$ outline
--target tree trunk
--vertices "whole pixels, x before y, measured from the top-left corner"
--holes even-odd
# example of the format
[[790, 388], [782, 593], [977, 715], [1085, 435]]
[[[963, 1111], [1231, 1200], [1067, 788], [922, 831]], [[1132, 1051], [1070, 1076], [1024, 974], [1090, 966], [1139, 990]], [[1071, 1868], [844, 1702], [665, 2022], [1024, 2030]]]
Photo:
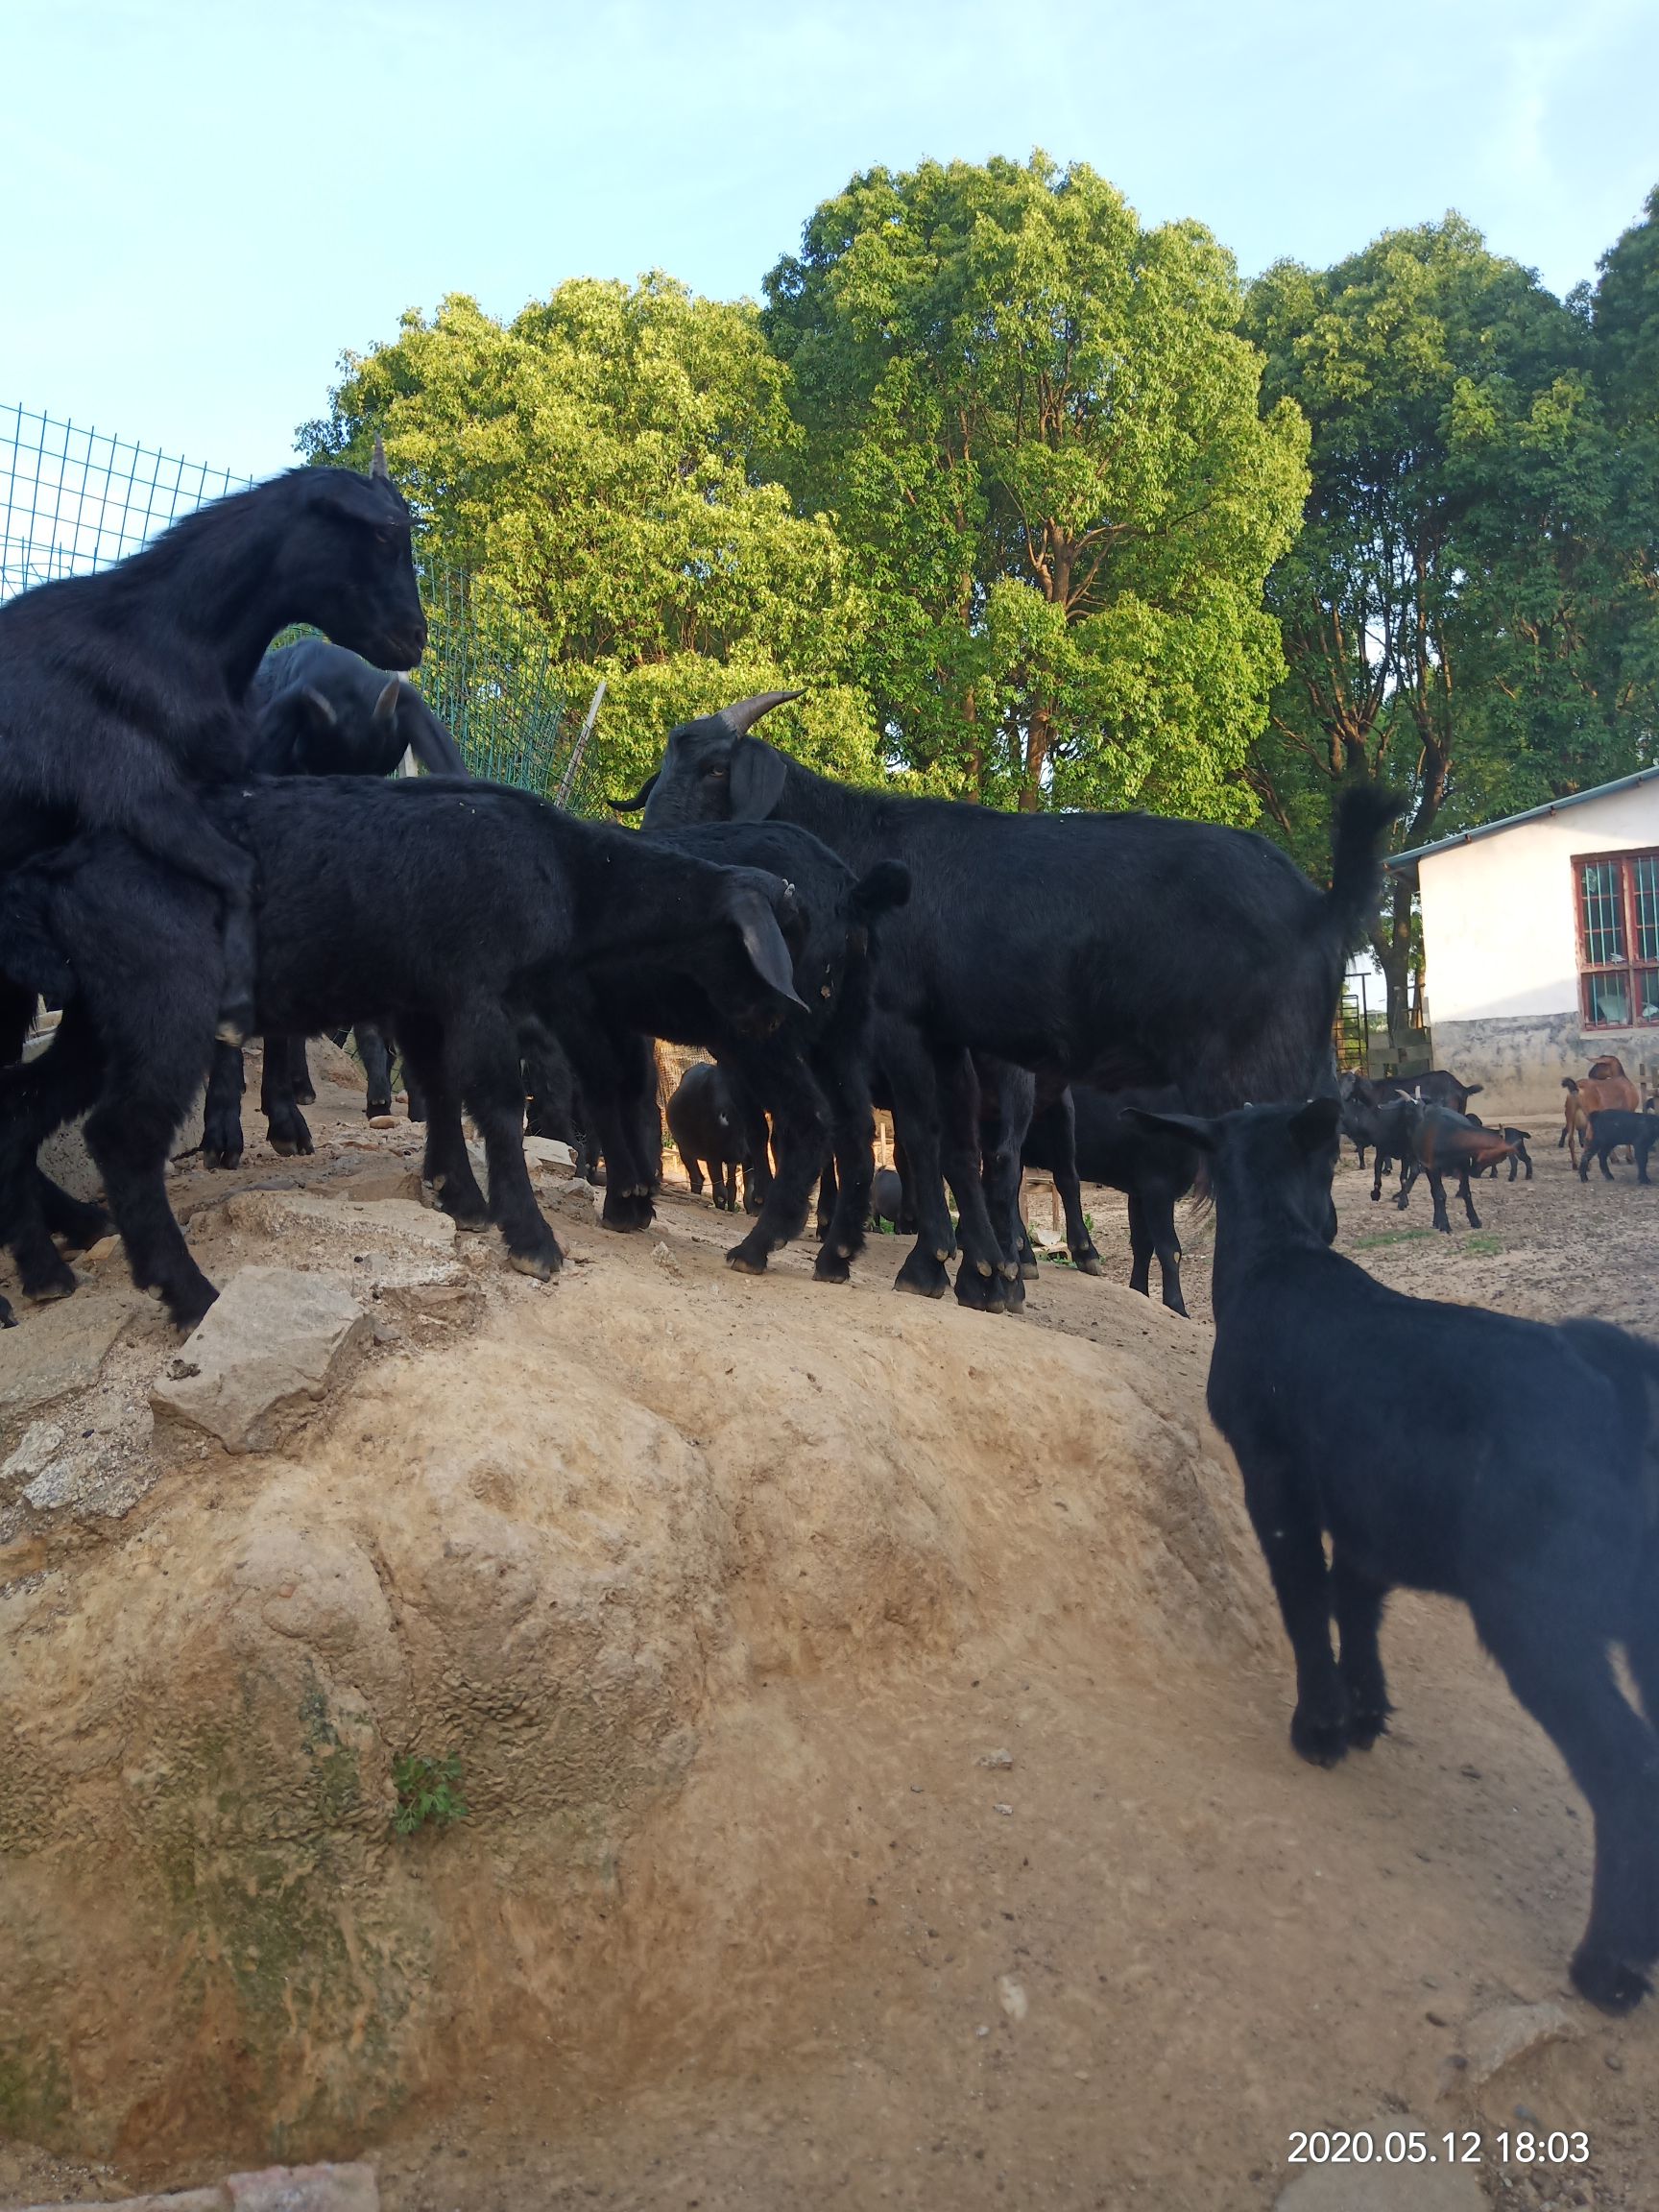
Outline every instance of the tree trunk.
[[1028, 724], [1025, 766], [1018, 800], [1019, 811], [1035, 812], [1041, 809], [1043, 772], [1047, 759], [1052, 734], [1052, 723], [1046, 709], [1032, 713]]

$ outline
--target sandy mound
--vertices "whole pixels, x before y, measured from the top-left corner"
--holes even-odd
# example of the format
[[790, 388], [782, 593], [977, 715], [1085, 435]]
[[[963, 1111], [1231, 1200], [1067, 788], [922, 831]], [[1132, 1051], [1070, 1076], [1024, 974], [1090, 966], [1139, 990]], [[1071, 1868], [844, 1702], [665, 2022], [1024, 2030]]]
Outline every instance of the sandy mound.
[[[543, 1175], [571, 1263], [549, 1290], [510, 1276], [487, 1241], [432, 1235], [402, 1197], [412, 1136], [403, 1130], [292, 1167], [180, 1184], [193, 1241], [222, 1286], [243, 1265], [327, 1272], [372, 1321], [352, 1364], [276, 1449], [236, 1455], [148, 1401], [179, 1347], [111, 1258], [84, 1291], [0, 1339], [0, 1623], [7, 1658], [0, 1693], [0, 2129], [158, 2173], [205, 2157], [306, 2156], [360, 2147], [398, 2116], [517, 2081], [565, 2107], [690, 2067], [726, 2074], [768, 2056], [801, 1978], [844, 1977], [871, 1915], [870, 1884], [842, 1859], [847, 1763], [875, 1762], [944, 1678], [990, 1671], [1012, 1652], [1077, 1653], [1120, 1701], [1269, 1648], [1262, 1589], [1229, 1467], [1203, 1419], [1191, 1334], [1123, 1292], [1091, 1288], [1114, 1349], [890, 1296], [887, 1245], [852, 1293], [811, 1286], [795, 1264], [754, 1284], [724, 1269], [711, 1215], [625, 1240], [596, 1231], [587, 1195]], [[396, 1837], [394, 1758], [459, 1753], [466, 1825]], [[787, 1686], [811, 1687], [820, 1741]]]

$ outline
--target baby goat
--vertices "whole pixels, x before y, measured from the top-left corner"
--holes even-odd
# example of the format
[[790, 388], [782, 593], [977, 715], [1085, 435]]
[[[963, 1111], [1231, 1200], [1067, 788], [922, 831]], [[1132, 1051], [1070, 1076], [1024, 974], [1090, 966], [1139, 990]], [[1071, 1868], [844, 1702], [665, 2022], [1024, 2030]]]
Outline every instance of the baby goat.
[[[1212, 1120], [1166, 1115], [1142, 1118], [1209, 1153], [1217, 1209], [1209, 1409], [1234, 1450], [1297, 1664], [1298, 1695], [1290, 1740], [1301, 1757], [1326, 1767], [1376, 1742], [1391, 1710], [1377, 1640], [1386, 1593], [1400, 1585], [1461, 1599], [1517, 1697], [1555, 1743], [1594, 1813], [1596, 1860], [1592, 1913], [1571, 1965], [1574, 1983], [1594, 2004], [1620, 2013], [1647, 1994], [1659, 1930], [1659, 1350], [1599, 1321], [1549, 1325], [1401, 1295], [1328, 1247], [1336, 1226], [1330, 1187], [1337, 1154], [1338, 1102], [1323, 1098], [1302, 1105], [1253, 1107]], [[1386, 1372], [1411, 1373], [1417, 1382], [1384, 1436], [1352, 1421], [1351, 1347], [1362, 1343]], [[1622, 1644], [1647, 1719], [1623, 1696], [1609, 1653]], [[1333, 1613], [1341, 1649], [1332, 1657]]]

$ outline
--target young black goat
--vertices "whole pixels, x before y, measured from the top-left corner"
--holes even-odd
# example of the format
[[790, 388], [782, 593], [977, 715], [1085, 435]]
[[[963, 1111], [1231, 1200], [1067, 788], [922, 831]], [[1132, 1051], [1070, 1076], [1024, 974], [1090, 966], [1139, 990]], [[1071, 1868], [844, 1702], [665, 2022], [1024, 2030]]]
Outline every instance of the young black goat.
[[700, 1195], [704, 1186], [703, 1164], [707, 1163], [714, 1208], [733, 1214], [738, 1209], [738, 1169], [747, 1171], [751, 1156], [742, 1104], [734, 1094], [731, 1079], [718, 1066], [695, 1062], [685, 1072], [666, 1106], [668, 1127], [686, 1171], [692, 1194]]
[[649, 1179], [637, 1159], [625, 1176], [616, 1173], [641, 1122], [637, 1103], [650, 1056], [628, 1043], [629, 1033], [709, 1049], [732, 1077], [745, 1111], [757, 1166], [764, 1150], [768, 1117], [778, 1155], [777, 1174], [767, 1178], [755, 1226], [726, 1257], [741, 1272], [763, 1272], [770, 1253], [801, 1233], [814, 1183], [831, 1153], [839, 1175], [835, 1210], [813, 1267], [818, 1281], [845, 1282], [863, 1241], [874, 1159], [869, 1053], [878, 924], [909, 896], [908, 873], [898, 864], [878, 862], [861, 877], [811, 834], [781, 822], [691, 824], [646, 839], [710, 862], [765, 870], [787, 880], [795, 894], [800, 926], [790, 944], [799, 1001], [770, 1036], [737, 1028], [707, 991], [664, 987], [622, 959], [593, 966], [581, 993], [568, 994], [558, 1023], [599, 1133], [608, 1165], [603, 1222], [618, 1229], [640, 1227], [650, 1218]]
[[252, 987], [252, 859], [204, 808], [198, 789], [246, 773], [254, 728], [246, 694], [270, 639], [288, 623], [310, 622], [373, 659], [409, 667], [419, 661], [426, 637], [412, 561], [409, 515], [377, 449], [373, 475], [304, 468], [200, 508], [144, 549], [99, 574], [40, 585], [0, 607], [0, 876], [82, 830], [110, 830], [215, 893], [224, 914], [222, 1033], [239, 1037], [249, 1026]]
[[[1137, 815], [1025, 814], [846, 787], [810, 772], [747, 732], [786, 694], [765, 694], [672, 731], [660, 771], [636, 797], [649, 830], [695, 821], [781, 819], [811, 830], [858, 872], [890, 858], [909, 868], [916, 895], [883, 936], [878, 1048], [910, 1166], [921, 1236], [899, 1272], [899, 1288], [938, 1296], [960, 1235], [959, 1301], [999, 1311], [1018, 1296], [1019, 1254], [1002, 1249], [982, 1188], [976, 1087], [966, 1055], [976, 1050], [1059, 1083], [1086, 1079], [1106, 1088], [1174, 1083], [1192, 1105], [1222, 1108], [1247, 1097], [1299, 1096], [1331, 1081], [1330, 1039], [1343, 960], [1375, 901], [1382, 836], [1398, 805], [1373, 785], [1348, 790], [1339, 801], [1333, 890], [1322, 895], [1265, 839], [1230, 829]], [[959, 1230], [950, 1228], [942, 1174], [958, 1200]]]
[[[623, 831], [580, 822], [523, 792], [450, 780], [291, 779], [258, 784], [213, 803], [259, 865], [260, 1024], [308, 1035], [390, 1005], [429, 1100], [426, 1178], [443, 1209], [467, 1228], [499, 1223], [515, 1264], [544, 1279], [562, 1263], [556, 1238], [535, 1205], [524, 1162], [518, 1025], [525, 1016], [556, 1017], [607, 962], [625, 966], [644, 989], [701, 991], [734, 1034], [770, 1035], [796, 1000], [783, 927], [801, 931], [789, 886], [756, 870], [721, 868]], [[166, 1151], [205, 1065], [219, 966], [211, 897], [123, 839], [91, 839], [0, 884], [0, 956], [10, 972], [67, 998], [55, 1042], [37, 1061], [0, 1072], [0, 1228], [31, 1296], [63, 1295], [75, 1286], [40, 1218], [29, 1171], [45, 1134], [90, 1104], [85, 1140], [102, 1171], [136, 1283], [159, 1289], [180, 1327], [198, 1321], [215, 1294], [187, 1250], [165, 1201]], [[469, 1161], [460, 1116], [464, 1102], [484, 1138], [492, 1190], [487, 1206]]]
[[1175, 1224], [1175, 1205], [1191, 1191], [1199, 1173], [1200, 1156], [1192, 1147], [1147, 1129], [1130, 1110], [1180, 1108], [1179, 1094], [1145, 1090], [1111, 1094], [1078, 1084], [1034, 1115], [1022, 1150], [1024, 1164], [1052, 1173], [1065, 1211], [1068, 1248], [1074, 1264], [1092, 1275], [1103, 1270], [1082, 1212], [1080, 1179], [1120, 1190], [1127, 1196], [1131, 1248], [1130, 1288], [1149, 1298], [1151, 1260], [1159, 1259], [1163, 1304], [1177, 1314], [1187, 1314], [1178, 1276], [1182, 1249]]
[[1581, 1183], [1587, 1180], [1592, 1158], [1598, 1162], [1603, 1178], [1613, 1180], [1609, 1160], [1615, 1146], [1630, 1145], [1637, 1164], [1637, 1181], [1647, 1185], [1650, 1180], [1647, 1171], [1648, 1157], [1659, 1137], [1659, 1115], [1605, 1107], [1589, 1114], [1588, 1132], [1579, 1159], [1577, 1171]]
[[[469, 774], [452, 737], [407, 679], [373, 667], [358, 655], [321, 638], [307, 638], [266, 654], [248, 692], [256, 719], [252, 764], [261, 775], [389, 776], [409, 750], [431, 774]], [[309, 1154], [314, 1146], [301, 1107], [314, 1099], [302, 1037], [273, 1034], [263, 1040], [261, 1099], [271, 1143], [279, 1155]], [[243, 1065], [239, 1046], [222, 1042], [210, 1071], [204, 1115], [203, 1156], [209, 1167], [234, 1168], [242, 1157]], [[391, 1053], [384, 1022], [357, 1024], [358, 1046], [365, 1069], [368, 1115], [391, 1112]]]
[[[1551, 1325], [1401, 1295], [1326, 1247], [1335, 1229], [1330, 1187], [1337, 1150], [1337, 1104], [1323, 1098], [1302, 1107], [1255, 1107], [1218, 1119], [1149, 1116], [1149, 1122], [1209, 1152], [1217, 1208], [1209, 1407], [1242, 1468], [1246, 1503], [1274, 1583], [1298, 1672], [1291, 1743], [1301, 1757], [1325, 1767], [1376, 1743], [1391, 1710], [1378, 1642], [1386, 1593], [1400, 1585], [1461, 1599], [1518, 1698], [1555, 1743], [1594, 1812], [1596, 1863], [1592, 1913], [1571, 1967], [1578, 1990], [1610, 2012], [1626, 2010], [1647, 1993], [1659, 1930], [1659, 1350], [1601, 1322]], [[1349, 1376], [1356, 1344], [1386, 1373], [1414, 1377], [1385, 1434], [1353, 1423]], [[1609, 1655], [1622, 1644], [1647, 1719], [1623, 1695]], [[1332, 1658], [1333, 1612], [1341, 1647]]]

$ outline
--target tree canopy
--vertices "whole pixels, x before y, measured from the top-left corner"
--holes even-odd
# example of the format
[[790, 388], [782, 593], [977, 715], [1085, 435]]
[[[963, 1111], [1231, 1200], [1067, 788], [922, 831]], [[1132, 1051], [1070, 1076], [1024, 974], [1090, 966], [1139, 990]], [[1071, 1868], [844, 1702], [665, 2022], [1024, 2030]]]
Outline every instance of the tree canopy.
[[804, 514], [833, 517], [865, 596], [856, 664], [895, 757], [936, 786], [1003, 805], [1150, 805], [1223, 817], [1250, 811], [1237, 774], [1282, 667], [1277, 627], [1262, 605], [1264, 574], [1290, 542], [1305, 488], [1306, 432], [1293, 405], [1258, 412], [1261, 359], [1237, 327], [1241, 301], [1231, 257], [1194, 223], [1146, 229], [1113, 187], [1083, 165], [1062, 170], [1039, 154], [1028, 162], [926, 164], [908, 176], [873, 169], [811, 216], [800, 254], [783, 258], [766, 279], [765, 335], [794, 376], [790, 399], [800, 437], [780, 446], [780, 464]]
[[[1323, 849], [1334, 781], [1384, 774], [1411, 795], [1403, 836], [1408, 844], [1625, 773], [1651, 754], [1654, 693], [1631, 641], [1644, 609], [1629, 444], [1611, 416], [1599, 363], [1594, 303], [1557, 301], [1521, 265], [1491, 253], [1476, 229], [1453, 215], [1441, 223], [1392, 233], [1325, 273], [1279, 263], [1250, 288], [1243, 326], [1266, 353], [1265, 397], [1294, 403], [1310, 424], [1312, 481], [1301, 534], [1268, 578], [1266, 603], [1282, 624], [1287, 669], [1244, 772], [1276, 832], [1310, 861]], [[1398, 1026], [1409, 947], [1409, 896], [1402, 889], [1381, 948]]]
[[423, 552], [533, 615], [567, 681], [570, 709], [579, 716], [598, 677], [607, 679], [603, 759], [613, 787], [647, 774], [673, 721], [752, 691], [807, 685], [809, 697], [779, 719], [793, 751], [836, 772], [867, 778], [878, 770], [868, 704], [849, 675], [862, 609], [844, 550], [828, 519], [796, 515], [781, 483], [766, 480], [757, 458], [793, 439], [781, 370], [766, 348], [754, 307], [701, 300], [658, 276], [635, 285], [575, 279], [501, 325], [466, 296], [450, 297], [430, 320], [406, 314], [397, 339], [348, 362], [328, 418], [301, 433], [312, 457], [365, 462], [375, 430], [424, 527]]

